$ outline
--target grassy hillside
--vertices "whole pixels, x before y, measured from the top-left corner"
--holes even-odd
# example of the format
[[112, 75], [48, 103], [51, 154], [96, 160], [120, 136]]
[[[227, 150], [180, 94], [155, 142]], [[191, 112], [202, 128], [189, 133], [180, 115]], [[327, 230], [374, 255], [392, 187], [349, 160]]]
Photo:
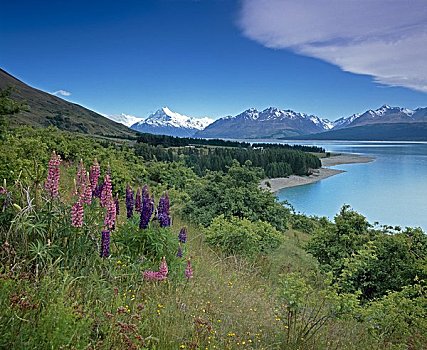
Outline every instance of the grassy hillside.
[[[226, 172], [211, 172], [199, 177], [182, 162], [148, 161], [139, 156], [129, 143], [101, 141], [53, 129], [16, 128], [0, 134], [0, 176], [8, 179], [0, 189], [0, 349], [268, 349], [313, 350], [332, 349], [423, 350], [427, 341], [427, 238], [421, 230], [371, 226], [362, 215], [345, 206], [332, 221], [294, 214], [270, 193], [259, 188], [258, 170], [248, 165], [233, 164]], [[84, 169], [89, 170], [95, 156], [99, 160], [101, 175], [94, 191], [81, 180]], [[142, 213], [136, 212], [136, 190], [145, 184], [150, 185], [142, 202]], [[153, 199], [158, 215], [147, 217]], [[168, 270], [158, 268], [164, 256]], [[187, 230], [185, 237], [178, 234], [185, 226]], [[110, 240], [103, 239], [105, 231], [109, 232]], [[51, 190], [56, 179], [58, 192]], [[112, 205], [113, 196], [118, 199], [118, 205]], [[87, 187], [92, 195], [87, 203]], [[111, 224], [112, 211], [117, 214]], [[63, 160], [57, 164], [57, 153]]]
[[423, 122], [415, 122], [413, 123], [400, 123], [378, 124], [364, 125], [366, 126], [351, 127], [337, 130], [333, 130], [317, 134], [307, 135], [299, 137], [294, 137], [290, 139], [323, 140], [344, 140], [377, 141], [427, 141], [427, 123]]
[[101, 115], [79, 105], [64, 100], [60, 98], [32, 87], [17, 79], [5, 71], [0, 68], [0, 89], [13, 88], [11, 98], [17, 101], [23, 102], [27, 105], [28, 109], [10, 117], [9, 120], [11, 125], [27, 125], [40, 127], [55, 126], [62, 130], [106, 136], [121, 137], [127, 138], [136, 136], [136, 133], [125, 126], [110, 120]]

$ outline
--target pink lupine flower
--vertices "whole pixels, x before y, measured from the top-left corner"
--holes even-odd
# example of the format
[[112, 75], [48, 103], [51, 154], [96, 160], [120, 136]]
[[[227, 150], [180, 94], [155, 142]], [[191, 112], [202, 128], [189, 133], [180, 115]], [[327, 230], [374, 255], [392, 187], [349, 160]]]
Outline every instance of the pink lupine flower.
[[188, 259], [187, 262], [187, 266], [185, 270], [185, 276], [188, 280], [192, 278], [193, 278], [193, 270], [192, 268], [190, 259]]
[[166, 276], [163, 275], [159, 272], [147, 270], [143, 272], [143, 278], [148, 281], [162, 281], [166, 279]]
[[85, 180], [85, 184], [83, 196], [83, 202], [90, 205], [92, 201], [92, 188], [90, 180], [90, 176], [89, 173], [86, 173]]
[[165, 257], [163, 257], [161, 263], [160, 262], [159, 273], [161, 273], [166, 278], [168, 274], [168, 268]]
[[80, 199], [78, 199], [76, 203], [72, 206], [71, 213], [71, 225], [74, 227], [82, 227], [83, 225], [83, 217], [84, 213], [83, 209], [83, 205]]
[[100, 197], [100, 203], [102, 207], [106, 207], [111, 197], [112, 199], [112, 188], [111, 179], [109, 174], [106, 174], [104, 178], [104, 181]]
[[48, 165], [48, 173], [47, 178], [45, 184], [45, 188], [51, 197], [54, 198], [58, 197], [59, 191], [58, 189], [59, 187], [60, 170], [59, 168], [61, 161], [60, 156], [55, 153], [55, 151], [53, 151]]
[[98, 163], [96, 158], [95, 157], [93, 164], [90, 168], [90, 181], [92, 189], [92, 191], [95, 191], [96, 187], [97, 187], [100, 174], [100, 167]]
[[106, 207], [107, 208], [104, 220], [104, 225], [110, 229], [114, 229], [116, 220], [116, 205], [112, 197], [110, 196], [107, 202]]
[[165, 257], [163, 257], [161, 262], [160, 264], [159, 271], [154, 271], [148, 270], [143, 272], [143, 277], [145, 280], [152, 281], [162, 281], [166, 279], [167, 279], [168, 272], [168, 268]]

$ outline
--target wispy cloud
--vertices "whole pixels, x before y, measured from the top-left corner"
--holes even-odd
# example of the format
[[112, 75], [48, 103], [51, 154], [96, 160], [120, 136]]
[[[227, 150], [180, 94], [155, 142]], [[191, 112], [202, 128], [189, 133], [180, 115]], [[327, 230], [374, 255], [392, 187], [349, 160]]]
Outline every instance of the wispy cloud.
[[52, 93], [52, 94], [56, 96], [70, 96], [71, 94], [71, 92], [64, 90], [59, 90]]
[[288, 49], [299, 54], [317, 58], [339, 66], [342, 70], [354, 73], [372, 75], [377, 82], [391, 86], [403, 86], [420, 91], [427, 92], [427, 6], [425, 0], [289, 0], [243, 0], [239, 20], [239, 24], [244, 35], [270, 48], [281, 49]]

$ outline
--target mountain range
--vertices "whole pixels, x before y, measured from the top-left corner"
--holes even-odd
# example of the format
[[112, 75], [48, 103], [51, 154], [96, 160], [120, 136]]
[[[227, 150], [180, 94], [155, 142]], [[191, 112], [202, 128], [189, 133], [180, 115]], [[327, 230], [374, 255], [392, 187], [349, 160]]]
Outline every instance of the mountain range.
[[65, 130], [110, 137], [133, 138], [140, 132], [186, 137], [215, 138], [268, 138], [340, 140], [427, 140], [427, 107], [412, 109], [384, 105], [377, 109], [355, 114], [332, 121], [313, 115], [271, 107], [259, 111], [253, 107], [235, 116], [227, 116], [214, 121], [209, 118], [194, 118], [174, 112], [165, 106], [144, 119], [125, 114], [108, 116], [97, 113], [77, 104], [62, 99], [49, 93], [31, 87], [0, 68], [0, 89], [12, 87], [11, 98], [25, 103], [26, 109], [8, 118], [11, 125], [29, 125], [41, 127], [52, 125]]

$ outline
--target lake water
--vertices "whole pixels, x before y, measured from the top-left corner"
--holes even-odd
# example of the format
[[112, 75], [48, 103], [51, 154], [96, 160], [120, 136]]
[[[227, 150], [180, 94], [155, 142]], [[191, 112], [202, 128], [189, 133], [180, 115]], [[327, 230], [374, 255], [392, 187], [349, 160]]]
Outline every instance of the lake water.
[[427, 232], [427, 143], [383, 142], [344, 142], [340, 141], [314, 142], [295, 142], [299, 144], [308, 144], [320, 146], [331, 152], [352, 153], [375, 157], [372, 163], [341, 165], [331, 167], [347, 171], [312, 184], [279, 190], [278, 199], [289, 201], [297, 211], [310, 215], [333, 217], [339, 211], [343, 204], [348, 204], [354, 209], [368, 218], [371, 223], [377, 221], [381, 224], [404, 226], [420, 226]]

